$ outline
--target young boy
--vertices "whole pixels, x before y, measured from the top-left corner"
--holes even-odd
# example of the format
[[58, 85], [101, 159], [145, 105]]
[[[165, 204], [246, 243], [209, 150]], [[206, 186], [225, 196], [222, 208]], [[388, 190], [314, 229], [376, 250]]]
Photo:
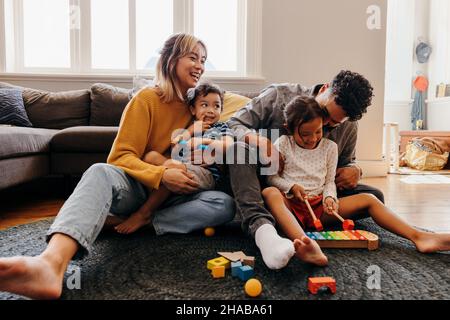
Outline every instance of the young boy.
[[286, 106], [285, 113], [286, 126], [289, 134], [281, 137], [275, 142], [275, 146], [285, 158], [285, 167], [282, 175], [276, 175], [268, 177], [268, 183], [272, 186], [262, 191], [265, 202], [281, 228], [294, 245], [296, 256], [303, 261], [322, 266], [327, 264], [328, 260], [316, 242], [308, 238], [304, 233], [304, 228], [315, 228], [304, 200], [306, 197], [317, 217], [325, 225], [336, 223], [337, 219], [333, 216], [333, 212], [337, 212], [345, 219], [350, 219], [357, 216], [359, 212], [368, 211], [373, 220], [380, 226], [387, 230], [412, 241], [415, 245], [418, 251], [425, 253], [450, 250], [450, 234], [443, 234], [426, 232], [415, 229], [402, 220], [373, 195], [367, 194], [360, 194], [337, 199], [336, 192], [335, 179], [338, 154], [337, 145], [330, 140], [323, 138], [322, 128], [324, 115], [323, 110], [313, 98], [305, 97], [297, 97]]
[[[189, 155], [200, 156], [211, 153], [203, 151], [211, 150], [217, 154], [224, 154], [226, 149], [234, 142], [231, 132], [226, 124], [222, 122], [218, 122], [223, 108], [223, 93], [218, 86], [208, 83], [203, 83], [187, 91], [187, 103], [195, 120], [191, 126], [180, 134], [176, 135], [172, 141], [172, 159], [167, 158], [158, 152], [150, 151], [142, 158], [146, 162], [155, 165], [181, 169], [199, 183], [199, 190], [193, 189], [193, 193], [202, 190], [213, 190], [221, 178], [221, 167], [213, 163], [209, 166], [192, 164]], [[126, 220], [115, 227], [116, 231], [123, 234], [129, 234], [150, 223], [152, 215], [172, 193], [162, 185], [158, 190], [151, 190], [146, 202]], [[191, 149], [193, 153], [187, 152]]]

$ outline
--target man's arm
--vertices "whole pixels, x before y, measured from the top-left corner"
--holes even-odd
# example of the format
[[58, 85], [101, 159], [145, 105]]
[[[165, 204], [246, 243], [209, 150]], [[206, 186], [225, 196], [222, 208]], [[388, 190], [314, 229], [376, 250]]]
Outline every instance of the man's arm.
[[275, 87], [271, 86], [261, 92], [259, 96], [254, 98], [244, 107], [235, 113], [227, 122], [228, 126], [233, 130], [238, 141], [244, 141], [255, 146], [259, 144], [259, 140], [257, 130], [268, 127], [275, 108], [277, 105], [277, 91]]

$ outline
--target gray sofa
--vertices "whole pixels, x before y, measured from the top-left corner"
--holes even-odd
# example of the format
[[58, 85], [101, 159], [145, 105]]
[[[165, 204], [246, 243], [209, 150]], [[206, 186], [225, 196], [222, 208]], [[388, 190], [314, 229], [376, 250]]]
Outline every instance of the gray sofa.
[[[132, 96], [132, 90], [114, 87], [106, 84], [95, 84], [88, 90], [78, 90], [54, 93], [22, 87], [24, 105], [33, 128], [23, 127], [0, 126], [0, 190], [38, 178], [50, 175], [60, 175], [69, 178], [73, 176], [79, 176], [94, 163], [105, 162], [117, 133], [118, 127], [123, 110]], [[0, 88], [16, 87], [10, 84], [0, 82]], [[249, 93], [235, 92], [252, 98], [256, 93]]]
[[[95, 84], [88, 90], [78, 90], [55, 93], [27, 88], [22, 88], [24, 104], [33, 128], [24, 127], [0, 126], [0, 190], [41, 177], [49, 175], [80, 176], [92, 163], [105, 162], [117, 132], [122, 112], [131, 97], [131, 90], [118, 88], [105, 84]], [[0, 83], [0, 88], [11, 87], [16, 87], [6, 83]]]

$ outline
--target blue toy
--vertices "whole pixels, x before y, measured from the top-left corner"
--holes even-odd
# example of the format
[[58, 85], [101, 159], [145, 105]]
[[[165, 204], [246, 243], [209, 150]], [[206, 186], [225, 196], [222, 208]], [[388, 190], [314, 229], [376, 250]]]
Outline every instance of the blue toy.
[[231, 262], [231, 269], [232, 275], [233, 277], [237, 277], [238, 275], [238, 271], [239, 273], [238, 269], [243, 266], [241, 261], [237, 261], [235, 262]]
[[254, 274], [254, 269], [251, 267], [246, 265], [244, 266], [238, 267], [237, 274], [237, 275], [242, 281], [246, 281], [251, 278]]

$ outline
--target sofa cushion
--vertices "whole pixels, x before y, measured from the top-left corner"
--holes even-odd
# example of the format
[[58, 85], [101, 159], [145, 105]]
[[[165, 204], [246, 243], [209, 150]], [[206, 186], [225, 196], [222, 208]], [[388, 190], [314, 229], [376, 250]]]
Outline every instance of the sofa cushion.
[[6, 159], [31, 155], [37, 154], [48, 153], [51, 139], [58, 131], [56, 130], [31, 128], [17, 127], [8, 127], [0, 126], [0, 159]]
[[90, 126], [118, 126], [124, 109], [132, 97], [132, 90], [112, 86], [107, 84], [98, 83], [91, 86], [91, 105]]
[[19, 126], [24, 127], [31, 127], [32, 125], [27, 115], [23, 101], [22, 96], [22, 90], [15, 88], [0, 88], [0, 124], [7, 124]]
[[109, 153], [118, 131], [118, 127], [90, 126], [85, 126], [83, 127], [75, 127], [62, 130], [55, 134], [51, 142], [51, 146], [52, 152], [63, 152], [86, 153]]
[[0, 88], [18, 88], [23, 89], [23, 99], [28, 117], [34, 127], [53, 129], [62, 129], [74, 126], [79, 126], [88, 125], [90, 112], [90, 94], [89, 90], [74, 90], [63, 92], [51, 92], [40, 90], [20, 87], [8, 83], [0, 82]]
[[39, 90], [25, 88], [23, 92], [23, 97], [25, 105], [29, 118], [35, 127], [53, 129], [62, 129], [75, 126], [81, 126], [88, 125], [90, 110], [90, 95], [89, 90], [74, 90], [63, 92], [50, 92]]
[[227, 121], [230, 117], [234, 115], [236, 111], [237, 111], [246, 105], [251, 99], [245, 96], [230, 92], [226, 92], [224, 95], [224, 108], [220, 118], [220, 121]]

